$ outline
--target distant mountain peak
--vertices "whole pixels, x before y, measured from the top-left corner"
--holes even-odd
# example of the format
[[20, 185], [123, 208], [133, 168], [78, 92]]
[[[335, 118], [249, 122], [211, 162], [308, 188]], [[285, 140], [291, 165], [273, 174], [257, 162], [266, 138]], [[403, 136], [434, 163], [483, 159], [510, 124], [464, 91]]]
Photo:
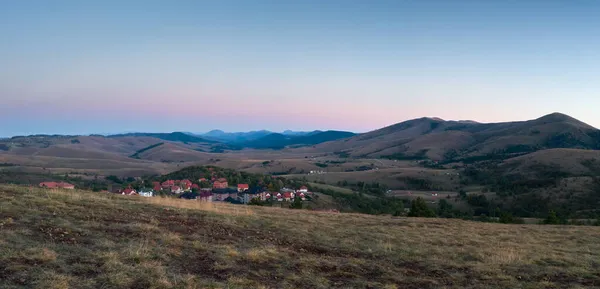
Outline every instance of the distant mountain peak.
[[575, 119], [565, 114], [557, 112], [555, 112], [538, 118], [538, 120], [557, 121], [575, 120]]

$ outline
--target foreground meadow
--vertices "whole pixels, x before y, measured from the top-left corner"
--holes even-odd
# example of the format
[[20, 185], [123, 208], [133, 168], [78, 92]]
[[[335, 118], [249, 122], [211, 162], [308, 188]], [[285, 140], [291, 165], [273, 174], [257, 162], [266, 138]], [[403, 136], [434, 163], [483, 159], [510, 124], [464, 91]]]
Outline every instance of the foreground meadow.
[[12, 186], [0, 186], [0, 288], [332, 288], [600, 288], [600, 227], [586, 227], [494, 224], [440, 219], [413, 219], [353, 214], [341, 214], [221, 204], [209, 204], [185, 200], [133, 197], [78, 191], [54, 191]]

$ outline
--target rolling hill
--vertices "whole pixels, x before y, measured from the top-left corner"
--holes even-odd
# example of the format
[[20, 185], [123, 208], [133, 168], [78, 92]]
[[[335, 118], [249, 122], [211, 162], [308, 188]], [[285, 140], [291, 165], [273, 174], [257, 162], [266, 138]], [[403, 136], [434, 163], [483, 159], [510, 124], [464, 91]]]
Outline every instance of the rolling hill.
[[265, 130], [245, 132], [225, 132], [221, 130], [213, 130], [206, 133], [199, 135], [200, 137], [221, 142], [232, 143], [241, 143], [258, 139], [263, 137], [272, 133], [272, 132]]
[[354, 157], [387, 157], [397, 159], [430, 159], [438, 161], [445, 160], [459, 160], [464, 158], [494, 154], [517, 154], [528, 153], [544, 149], [555, 148], [600, 149], [600, 130], [566, 115], [558, 113], [554, 113], [534, 120], [514, 122], [496, 123], [480, 123], [469, 121], [447, 121], [436, 118], [422, 118], [407, 121], [342, 140], [329, 142], [317, 145], [313, 150], [321, 152], [343, 151]]
[[214, 143], [217, 141], [210, 140], [181, 132], [173, 132], [171, 133], [133, 133], [113, 135], [108, 136], [109, 138], [132, 137], [150, 137], [157, 138], [163, 140], [175, 142], [192, 143]]
[[315, 131], [317, 132], [297, 135], [290, 135], [275, 133], [270, 134], [256, 140], [243, 143], [242, 145], [246, 147], [260, 149], [281, 149], [288, 146], [304, 146], [313, 145], [330, 141], [342, 139], [354, 136], [354, 133], [342, 131]]

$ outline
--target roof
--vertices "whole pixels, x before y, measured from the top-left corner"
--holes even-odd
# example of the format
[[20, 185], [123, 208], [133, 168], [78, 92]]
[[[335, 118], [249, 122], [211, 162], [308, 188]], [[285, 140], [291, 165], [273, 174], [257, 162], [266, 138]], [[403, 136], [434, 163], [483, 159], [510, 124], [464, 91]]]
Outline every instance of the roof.
[[55, 182], [43, 182], [38, 185], [41, 187], [55, 188], [59, 185]]
[[63, 182], [43, 182], [39, 184], [40, 187], [55, 188], [63, 188], [74, 187], [74, 185], [69, 183]]
[[56, 184], [60, 187], [74, 187], [74, 185], [69, 183], [64, 182], [60, 182]]
[[126, 188], [128, 189], [124, 189], [123, 192], [123, 193], [128, 194], [135, 193], [135, 190], [130, 188]]
[[249, 185], [247, 184], [238, 184], [237, 187], [243, 189], [249, 189]]
[[221, 182], [227, 182], [227, 179], [225, 178], [220, 178], [216, 181]]
[[305, 190], [309, 189], [305, 186], [303, 186], [299, 188], [301, 189], [299, 190]]

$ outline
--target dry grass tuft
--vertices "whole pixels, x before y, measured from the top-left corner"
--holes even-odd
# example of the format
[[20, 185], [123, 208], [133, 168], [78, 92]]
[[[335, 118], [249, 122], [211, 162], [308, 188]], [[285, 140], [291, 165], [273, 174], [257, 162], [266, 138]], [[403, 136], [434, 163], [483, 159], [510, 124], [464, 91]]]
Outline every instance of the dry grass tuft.
[[46, 273], [42, 280], [39, 284], [37, 284], [36, 288], [45, 289], [67, 289], [72, 288], [70, 285], [72, 281], [71, 277], [60, 274], [57, 274], [53, 272], [49, 272], [47, 273]]

